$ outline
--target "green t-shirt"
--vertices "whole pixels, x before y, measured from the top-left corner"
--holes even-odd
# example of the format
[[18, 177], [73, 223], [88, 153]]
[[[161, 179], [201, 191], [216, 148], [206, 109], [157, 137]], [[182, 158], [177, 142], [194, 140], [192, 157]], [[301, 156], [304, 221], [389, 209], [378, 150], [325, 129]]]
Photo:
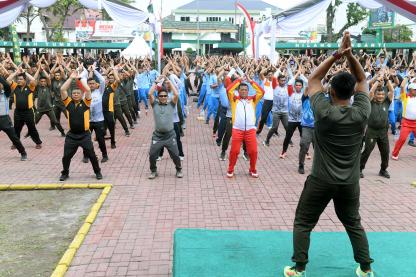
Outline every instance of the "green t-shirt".
[[382, 132], [386, 132], [388, 128], [388, 117], [389, 107], [391, 103], [390, 99], [386, 98], [382, 103], [378, 103], [374, 98], [371, 102], [371, 112], [368, 123], [368, 127]]
[[323, 92], [319, 92], [311, 97], [311, 104], [315, 120], [314, 143], [314, 157], [311, 175], [325, 182], [339, 185], [358, 184], [359, 179], [360, 153], [364, 133], [371, 110], [370, 101], [367, 93], [359, 92], [355, 94], [352, 106], [333, 106]]

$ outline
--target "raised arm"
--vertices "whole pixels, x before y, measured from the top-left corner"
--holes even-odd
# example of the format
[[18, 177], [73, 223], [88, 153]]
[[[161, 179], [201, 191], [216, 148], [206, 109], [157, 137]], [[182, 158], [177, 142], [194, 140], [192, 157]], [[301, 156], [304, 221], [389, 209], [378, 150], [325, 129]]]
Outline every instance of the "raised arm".
[[9, 97], [11, 93], [11, 88], [8, 82], [1, 76], [0, 77], [0, 82], [3, 86], [5, 95], [7, 96], [5, 97]]
[[68, 98], [68, 94], [67, 91], [71, 84], [72, 80], [76, 78], [77, 75], [75, 71], [73, 72], [72, 72], [68, 79], [67, 79], [61, 87], [60, 91], [61, 93], [61, 99], [64, 100]]

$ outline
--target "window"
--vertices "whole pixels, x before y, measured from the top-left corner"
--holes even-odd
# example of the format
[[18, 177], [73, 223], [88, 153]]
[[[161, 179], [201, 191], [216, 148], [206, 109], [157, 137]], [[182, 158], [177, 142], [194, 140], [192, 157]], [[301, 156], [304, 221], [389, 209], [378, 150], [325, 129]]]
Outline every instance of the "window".
[[189, 22], [190, 21], [190, 17], [188, 16], [184, 16], [180, 18], [180, 22], [181, 21]]
[[234, 17], [229, 17], [229, 20], [228, 21], [234, 24]]
[[221, 21], [221, 17], [207, 17], [206, 20], [208, 22], [216, 22]]

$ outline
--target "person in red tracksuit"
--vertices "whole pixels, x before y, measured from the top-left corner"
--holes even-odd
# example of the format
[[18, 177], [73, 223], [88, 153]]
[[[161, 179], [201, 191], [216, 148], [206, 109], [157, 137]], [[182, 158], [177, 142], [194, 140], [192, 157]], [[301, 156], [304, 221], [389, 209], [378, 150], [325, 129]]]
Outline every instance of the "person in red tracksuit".
[[[252, 96], [248, 96], [249, 89], [248, 84], [240, 79], [235, 80], [232, 84], [227, 87], [227, 93], [231, 108], [232, 116], [232, 141], [229, 160], [229, 166], [227, 176], [230, 178], [234, 176], [234, 169], [242, 142], [246, 144], [247, 151], [250, 159], [250, 166], [249, 175], [255, 178], [258, 178], [258, 174], [256, 168], [257, 152], [256, 129], [256, 105], [264, 95], [264, 91], [257, 83], [246, 77], [244, 78], [252, 85], [256, 92], [256, 95]], [[234, 94], [237, 88], [238, 95]]]

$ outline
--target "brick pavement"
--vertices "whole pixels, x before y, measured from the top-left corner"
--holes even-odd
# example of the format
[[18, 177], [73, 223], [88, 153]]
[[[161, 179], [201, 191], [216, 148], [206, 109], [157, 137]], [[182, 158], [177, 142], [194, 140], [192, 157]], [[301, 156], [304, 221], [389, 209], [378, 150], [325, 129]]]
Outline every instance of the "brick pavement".
[[[152, 181], [148, 180], [149, 166], [147, 156], [153, 124], [152, 116], [142, 116], [137, 127], [129, 138], [123, 136], [121, 128], [117, 129], [117, 150], [109, 150], [110, 161], [102, 166], [104, 178], [102, 182], [114, 184], [114, 188], [107, 199], [83, 245], [78, 252], [66, 276], [72, 277], [87, 276], [172, 276], [172, 236], [175, 228], [201, 228], [220, 229], [291, 230], [296, 206], [306, 175], [297, 174], [297, 160], [299, 137], [295, 132], [294, 143], [296, 147], [289, 148], [287, 160], [279, 160], [278, 156], [284, 137], [273, 137], [270, 148], [259, 145], [258, 170], [261, 178], [253, 179], [248, 176], [248, 163], [239, 158], [236, 168], [236, 177], [230, 180], [225, 177], [227, 162], [219, 161], [219, 150], [212, 137], [210, 128], [202, 122], [196, 120], [196, 110], [191, 108], [192, 115], [188, 120], [183, 141], [186, 158], [183, 165], [185, 177], [179, 180], [174, 177], [175, 169], [166, 152], [163, 160], [158, 162], [160, 177]], [[377, 176], [380, 158], [376, 148], [373, 153], [365, 171], [366, 178], [361, 181], [362, 200], [361, 209], [363, 224], [368, 231], [416, 231], [415, 211], [416, 189], [409, 185], [416, 177], [414, 166], [416, 159], [416, 149], [407, 146], [403, 148], [399, 161], [392, 161], [389, 170], [393, 179], [387, 180]], [[31, 139], [23, 139], [30, 159], [26, 162], [20, 162], [18, 153], [10, 150], [10, 144], [3, 132], [0, 136], [0, 162], [2, 167], [0, 183], [57, 183], [60, 174], [64, 140], [57, 131], [48, 131], [48, 120], [44, 117], [39, 126], [40, 135], [44, 142], [42, 150], [36, 150]], [[69, 183], [83, 183], [96, 182], [91, 165], [81, 163], [81, 151], [78, 151], [72, 162]], [[343, 230], [331, 204], [322, 216], [315, 230], [320, 231], [338, 231]], [[310, 171], [311, 161], [307, 161], [306, 172]], [[260, 138], [265, 139], [266, 128]], [[95, 142], [97, 154], [101, 155]]]

